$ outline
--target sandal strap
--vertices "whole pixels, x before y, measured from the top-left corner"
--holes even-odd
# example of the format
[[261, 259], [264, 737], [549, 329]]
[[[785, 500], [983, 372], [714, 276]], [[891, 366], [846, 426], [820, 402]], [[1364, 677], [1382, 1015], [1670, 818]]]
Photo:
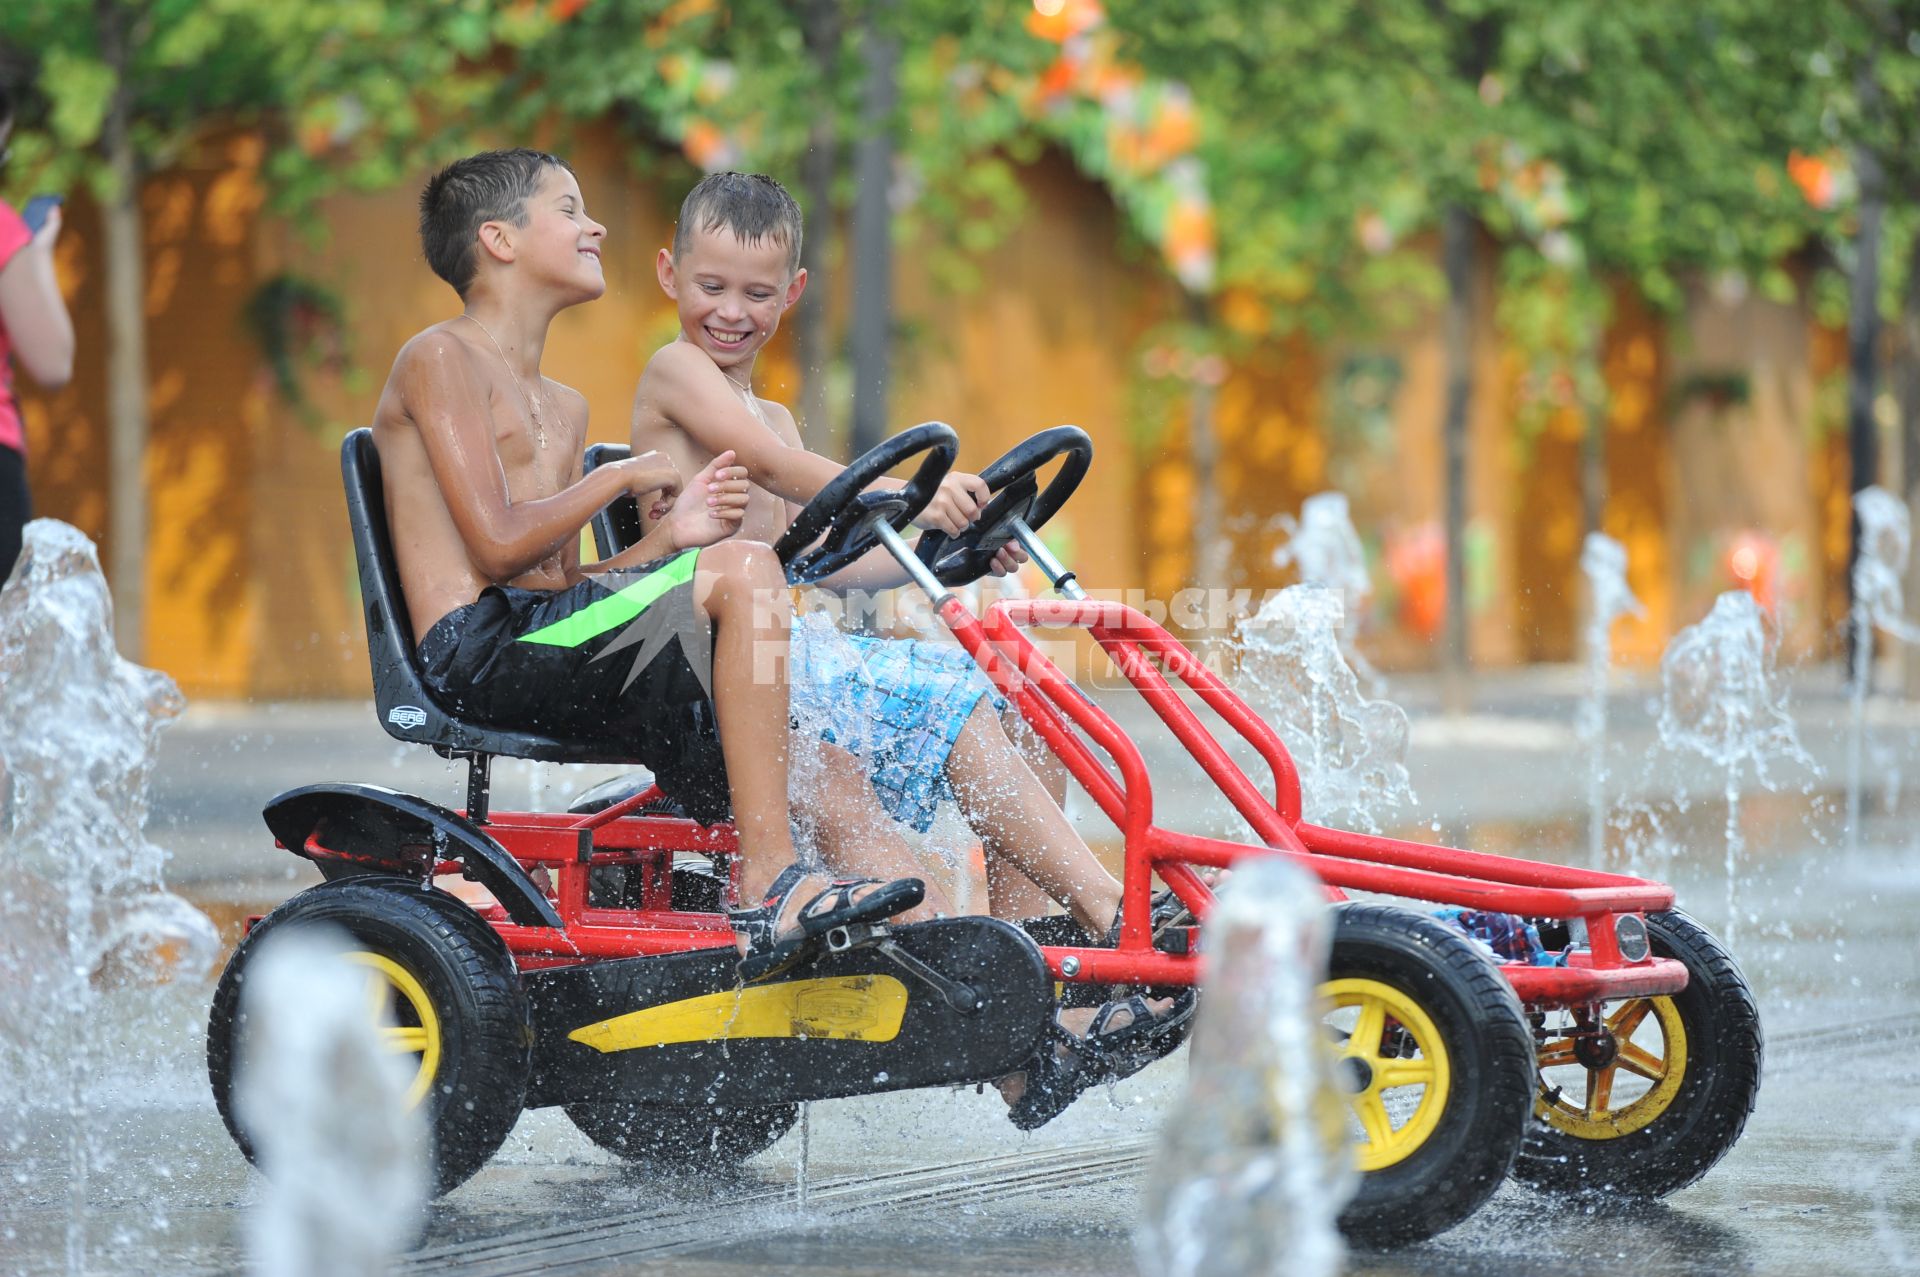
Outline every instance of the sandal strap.
[[1096, 1013], [1088, 1028], [1087, 1039], [1093, 1041], [1108, 1033], [1111, 1020], [1122, 1011], [1130, 1013], [1131, 1019], [1115, 1033], [1155, 1020], [1154, 1015], [1143, 997], [1136, 993], [1122, 999], [1114, 999], [1102, 1005]]
[[[1197, 994], [1188, 988], [1163, 1012], [1155, 1014], [1140, 993], [1107, 1003], [1098, 1011], [1083, 1043], [1082, 1053], [1090, 1070], [1096, 1070], [1108, 1081], [1129, 1076], [1176, 1049], [1185, 1038], [1185, 1030], [1197, 1008]], [[1110, 1027], [1112, 1019], [1123, 1009], [1132, 1015], [1128, 1023], [1117, 1028]]]
[[784, 868], [776, 877], [758, 906], [728, 910], [727, 917], [733, 929], [747, 938], [749, 955], [771, 947], [780, 915], [796, 887], [808, 876], [808, 872], [796, 861]]
[[[1167, 926], [1188, 912], [1185, 903], [1169, 888], [1154, 894], [1150, 899], [1149, 922], [1150, 934], [1156, 936]], [[1104, 947], [1117, 948], [1125, 909], [1115, 918], [1103, 941]]]
[[[728, 910], [728, 919], [734, 931], [748, 939], [747, 957], [768, 952], [778, 947], [781, 919], [798, 886], [809, 877], [820, 876], [817, 870], [804, 869], [797, 862], [780, 871], [761, 904], [752, 908]], [[862, 887], [898, 886], [900, 882], [910, 883], [914, 889], [907, 900], [894, 899], [890, 912], [916, 905], [922, 897], [918, 880], [900, 880], [891, 885], [874, 878], [832, 880], [796, 910], [789, 924], [805, 937], [828, 929], [825, 921], [835, 914], [854, 909], [867, 898], [856, 899], [855, 892]]]
[[776, 877], [763, 898], [761, 908], [782, 906], [792, 892], [808, 875], [808, 870], [796, 861], [786, 866]]
[[[855, 901], [855, 891], [861, 887], [881, 885], [881, 880], [872, 878], [836, 880], [802, 905], [795, 918], [797, 922], [853, 905]], [[829, 902], [822, 908], [822, 901]]]

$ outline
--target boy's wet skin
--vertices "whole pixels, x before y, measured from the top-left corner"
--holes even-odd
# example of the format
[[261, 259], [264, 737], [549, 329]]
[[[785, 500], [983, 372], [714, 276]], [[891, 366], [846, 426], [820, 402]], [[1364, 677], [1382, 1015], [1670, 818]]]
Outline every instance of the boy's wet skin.
[[[742, 458], [755, 480], [739, 535], [769, 541], [777, 539], [803, 504], [843, 468], [804, 447], [791, 412], [780, 403], [753, 395], [750, 378], [756, 355], [777, 330], [781, 314], [800, 299], [807, 282], [806, 270], [789, 271], [789, 246], [771, 236], [748, 242], [725, 228], [693, 228], [677, 262], [673, 250], [661, 249], [655, 262], [660, 285], [680, 311], [681, 333], [652, 357], [636, 391], [631, 426], [633, 439], [693, 470], [712, 455], [675, 421], [691, 415], [745, 412], [765, 431], [765, 444]], [[965, 531], [989, 497], [986, 484], [975, 475], [952, 471], [914, 525], [957, 535]], [[876, 551], [854, 569], [856, 579], [841, 573], [834, 584], [881, 588], [905, 583], [906, 577], [883, 551]]]
[[[551, 314], [605, 293], [600, 254], [606, 228], [588, 216], [573, 174], [550, 166], [539, 194], [527, 203], [527, 225], [512, 232], [481, 229], [489, 248], [555, 292], [550, 312], [522, 308], [511, 295], [475, 294], [466, 313], [420, 332], [401, 349], [376, 409], [374, 422], [395, 549], [415, 635], [424, 635], [440, 618], [493, 584], [555, 591], [573, 583], [563, 551], [578, 530], [567, 531], [582, 507], [590, 520], [602, 489], [651, 499], [663, 511], [680, 490], [680, 474], [665, 457], [638, 457], [619, 464], [608, 482], [576, 484], [587, 427], [587, 405], [578, 391], [543, 376], [540, 364]], [[740, 486], [729, 479], [719, 487], [731, 516]], [[635, 548], [630, 561], [643, 562], [661, 549], [659, 544]], [[435, 461], [458, 482], [443, 488], [435, 479]]]
[[[732, 922], [749, 964], [788, 963], [799, 917], [821, 900], [821, 875], [780, 875], [795, 860], [788, 819], [786, 679], [757, 676], [756, 654], [787, 642], [790, 620], [781, 568], [766, 545], [735, 537], [749, 495], [743, 472], [725, 452], [696, 469], [689, 482], [667, 457], [649, 453], [582, 475], [588, 411], [582, 397], [539, 372], [548, 328], [557, 312], [602, 296], [604, 227], [590, 217], [572, 172], [557, 158], [528, 150], [469, 156], [436, 174], [422, 197], [421, 239], [430, 266], [460, 294], [464, 313], [418, 334], [402, 348], [383, 391], [373, 424], [397, 565], [426, 679], [448, 703], [486, 708], [482, 721], [529, 731], [531, 723], [564, 723], [568, 734], [617, 742], [718, 815], [730, 808], [740, 837], [742, 898], [757, 905], [777, 880], [786, 891]], [[544, 638], [533, 627], [574, 622], [585, 609], [627, 587], [652, 590], [624, 624], [710, 636], [712, 642], [666, 644], [622, 683], [604, 681], [617, 662], [595, 662], [610, 627], [585, 624], [575, 639]], [[663, 516], [636, 546], [587, 570], [579, 561], [579, 533], [595, 512], [623, 493], [652, 504]], [[683, 716], [701, 699], [712, 704], [704, 728]], [[840, 898], [857, 904], [869, 891], [859, 887]], [[726, 793], [711, 792], [723, 773]]]
[[[721, 449], [734, 452], [754, 484], [741, 524], [744, 535], [776, 541], [802, 505], [843, 471], [839, 464], [805, 449], [790, 411], [752, 393], [754, 358], [776, 332], [782, 315], [804, 292], [798, 209], [770, 178], [720, 173], [701, 182], [683, 206], [673, 248], [659, 250], [655, 266], [661, 288], [677, 305], [680, 335], [653, 355], [636, 389], [631, 432], [633, 451], [659, 450], [686, 467], [699, 466]], [[1061, 901], [1083, 929], [1097, 937], [1116, 933], [1122, 888], [1079, 839], [1062, 811], [1063, 775], [1049, 786], [1010, 743], [989, 699], [978, 699], [970, 710], [944, 711], [946, 694], [888, 681], [887, 730], [919, 759], [916, 734], [956, 729], [934, 762], [987, 854], [994, 913], [1030, 917]], [[1123, 999], [1104, 1008], [1063, 1012], [1059, 1019], [1072, 1036], [1040, 1057], [1040, 1074], [1014, 1075], [1003, 1088], [1020, 1125], [1043, 1123], [1088, 1082], [1100, 1044], [1086, 1035], [1099, 1015], [1101, 1039], [1118, 1044], [1159, 1023], [1173, 1008], [1172, 1000]], [[842, 872], [911, 874], [916, 859], [875, 797], [879, 774], [868, 784], [864, 762], [818, 740], [802, 739], [798, 747], [826, 751], [823, 783], [810, 806], [830, 806], [866, 837], [824, 840], [823, 851]], [[917, 524], [956, 534], [970, 524], [990, 495], [979, 476], [951, 471]], [[832, 589], [885, 589], [907, 584], [908, 576], [884, 548], [821, 583]], [[836, 681], [795, 680], [795, 695], [832, 708], [836, 717], [859, 711], [857, 701], [842, 698]], [[922, 909], [901, 914], [908, 921], [945, 909], [946, 902], [931, 891]], [[1009, 545], [995, 565], [1000, 573], [1015, 567], [1025, 556]], [[659, 518], [663, 502], [647, 512]]]

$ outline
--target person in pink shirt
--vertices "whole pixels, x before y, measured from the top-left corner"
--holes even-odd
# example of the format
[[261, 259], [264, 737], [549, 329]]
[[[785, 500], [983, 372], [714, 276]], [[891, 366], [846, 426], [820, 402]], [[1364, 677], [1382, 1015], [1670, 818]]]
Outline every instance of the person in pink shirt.
[[[31, 510], [26, 478], [24, 429], [14, 382], [14, 364], [22, 365], [35, 382], [48, 390], [64, 385], [71, 377], [75, 341], [72, 323], [57, 284], [53, 264], [53, 249], [62, 225], [59, 206], [52, 207], [37, 231], [30, 229], [18, 211], [0, 199], [0, 580], [10, 573], [21, 547], [22, 531]], [[4, 168], [14, 122], [14, 103], [10, 92], [0, 86], [0, 169]]]

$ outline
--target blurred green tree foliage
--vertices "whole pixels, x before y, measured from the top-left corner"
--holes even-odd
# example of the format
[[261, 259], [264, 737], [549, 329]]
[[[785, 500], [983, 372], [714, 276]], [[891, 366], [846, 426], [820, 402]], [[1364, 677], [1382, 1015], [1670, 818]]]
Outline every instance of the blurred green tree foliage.
[[[1440, 276], [1448, 296], [1447, 515], [1449, 597], [1463, 597], [1465, 436], [1472, 389], [1469, 297], [1491, 252], [1501, 328], [1529, 360], [1528, 390], [1542, 408], [1578, 407], [1589, 419], [1588, 522], [1597, 523], [1604, 389], [1598, 366], [1614, 286], [1632, 286], [1656, 306], [1678, 306], [1684, 277], [1700, 271], [1745, 270], [1774, 294], [1792, 291], [1782, 263], [1809, 230], [1808, 210], [1787, 179], [1791, 112], [1806, 90], [1792, 52], [1829, 5], [1794, 6], [1792, 15], [1763, 0], [1708, 0], [1686, 5], [1616, 5], [1597, 0], [1375, 0], [1367, 5], [1306, 0], [1197, 0], [1174, 9], [1143, 0], [1110, 0], [1114, 18], [1145, 65], [1189, 82], [1219, 130], [1208, 156], [1223, 224], [1234, 228], [1222, 261], [1226, 280], [1256, 279], [1282, 261], [1315, 280], [1314, 294], [1280, 323], [1347, 325], [1396, 294], [1431, 295]], [[1454, 672], [1466, 663], [1464, 617], [1450, 608], [1447, 659]], [[1408, 240], [1439, 231], [1440, 261]]]
[[16, 129], [8, 178], [15, 189], [91, 189], [101, 208], [108, 326], [109, 506], [108, 564], [122, 651], [139, 652], [147, 517], [142, 473], [148, 418], [140, 183], [146, 175], [177, 162], [216, 129], [255, 126], [271, 139], [264, 171], [280, 210], [296, 215], [320, 195], [343, 186], [386, 186], [401, 178], [439, 130], [460, 127], [464, 110], [485, 97], [491, 62], [501, 47], [524, 43], [546, 24], [544, 13], [532, 6], [463, 0], [417, 5], [361, 0], [37, 0], [0, 6], [0, 50], [14, 80], [29, 85]]
[[[989, 0], [973, 6], [925, 0], [594, 0], [566, 5], [563, 18], [523, 49], [499, 87], [497, 116], [509, 132], [523, 132], [555, 114], [574, 121], [620, 120], [638, 140], [636, 161], [652, 159], [651, 142], [664, 139], [701, 170], [740, 168], [769, 172], [797, 191], [807, 222], [808, 294], [799, 317], [799, 360], [807, 382], [800, 418], [815, 447], [831, 447], [828, 367], [834, 362], [824, 304], [842, 260], [837, 224], [856, 194], [850, 159], [857, 141], [881, 131], [893, 156], [893, 233], [933, 245], [926, 262], [942, 282], [959, 287], [978, 281], [977, 255], [1004, 237], [1023, 207], [1015, 165], [1033, 151], [1015, 143], [1027, 121], [1009, 88], [1042, 65], [1048, 49], [1025, 30], [1028, 0]], [[863, 89], [866, 50], [879, 38], [898, 47], [896, 108], [885, 118], [871, 118]], [[888, 304], [863, 290], [854, 305]]]
[[[24, 118], [10, 177], [38, 188], [88, 183], [103, 199], [112, 327], [116, 474], [133, 474], [144, 429], [137, 182], [220, 125], [257, 125], [273, 140], [266, 168], [278, 206], [294, 214], [339, 185], [387, 186], [439, 149], [543, 136], [556, 120], [625, 122], [643, 164], [665, 139], [697, 167], [772, 171], [802, 192], [815, 284], [800, 325], [808, 404], [826, 417], [827, 276], [839, 266], [835, 223], [855, 195], [848, 152], [878, 128], [891, 138], [895, 233], [937, 246], [928, 263], [942, 281], [963, 287], [1024, 210], [1018, 168], [1054, 144], [1112, 192], [1126, 231], [1188, 299], [1186, 313], [1154, 342], [1177, 353], [1162, 379], [1190, 394], [1201, 502], [1209, 501], [1205, 401], [1233, 343], [1289, 332], [1363, 337], [1445, 303], [1450, 369], [1445, 420], [1452, 583], [1463, 574], [1465, 431], [1470, 395], [1472, 290], [1490, 282], [1502, 331], [1527, 362], [1523, 385], [1538, 413], [1574, 409], [1589, 421], [1587, 518], [1598, 520], [1605, 396], [1599, 361], [1617, 289], [1677, 308], [1691, 278], [1732, 273], [1781, 298], [1800, 284], [1788, 268], [1814, 233], [1835, 276], [1905, 317], [1909, 349], [1920, 350], [1920, 0], [1702, 0], [1684, 5], [1616, 5], [1597, 0], [1044, 0], [456, 0], [398, 7], [373, 0], [43, 0], [0, 8], [0, 61], [29, 70], [44, 101]], [[137, 579], [120, 556], [139, 552], [143, 511], [116, 491], [112, 547], [128, 625], [137, 626]], [[898, 45], [897, 107], [872, 119], [861, 81], [878, 37]], [[1902, 396], [1920, 416], [1920, 359], [1910, 359]], [[1909, 446], [1910, 487], [1920, 492], [1920, 446]], [[1884, 225], [1890, 271], [1862, 273], [1877, 260]]]
[[[1795, 146], [1790, 172], [1819, 220], [1815, 304], [1823, 319], [1848, 330], [1845, 419], [1853, 492], [1880, 481], [1881, 370], [1887, 353], [1882, 320], [1897, 320], [1892, 347], [1895, 401], [1902, 425], [1900, 473], [1886, 480], [1905, 492], [1910, 510], [1920, 507], [1920, 4], [1910, 0], [1842, 0], [1823, 6], [1817, 25], [1802, 19], [1792, 53], [1803, 93], [1790, 104]], [[1855, 521], [1848, 564], [1858, 558], [1860, 529]], [[1910, 667], [1909, 690], [1920, 690], [1920, 671]], [[1908, 588], [1920, 586], [1919, 568]]]

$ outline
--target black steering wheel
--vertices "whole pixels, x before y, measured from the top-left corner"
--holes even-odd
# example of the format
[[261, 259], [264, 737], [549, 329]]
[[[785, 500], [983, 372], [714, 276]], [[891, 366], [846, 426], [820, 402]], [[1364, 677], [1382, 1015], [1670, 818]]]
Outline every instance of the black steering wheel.
[[[803, 507], [774, 548], [791, 584], [808, 584], [854, 563], [878, 542], [875, 524], [884, 520], [897, 532], [904, 530], [931, 500], [958, 453], [958, 440], [953, 430], [942, 422], [927, 422], [890, 437], [851, 463]], [[863, 491], [901, 462], [924, 451], [929, 454], [905, 486], [898, 489]]]
[[[1024, 440], [980, 473], [994, 495], [967, 531], [952, 537], [934, 530], [922, 534], [915, 551], [944, 586], [963, 586], [987, 573], [999, 551], [1013, 539], [1013, 522], [1018, 518], [1035, 531], [1059, 510], [1086, 475], [1093, 457], [1090, 437], [1076, 426], [1062, 424]], [[1043, 491], [1035, 475], [1042, 467], [1064, 453], [1066, 460]]]

